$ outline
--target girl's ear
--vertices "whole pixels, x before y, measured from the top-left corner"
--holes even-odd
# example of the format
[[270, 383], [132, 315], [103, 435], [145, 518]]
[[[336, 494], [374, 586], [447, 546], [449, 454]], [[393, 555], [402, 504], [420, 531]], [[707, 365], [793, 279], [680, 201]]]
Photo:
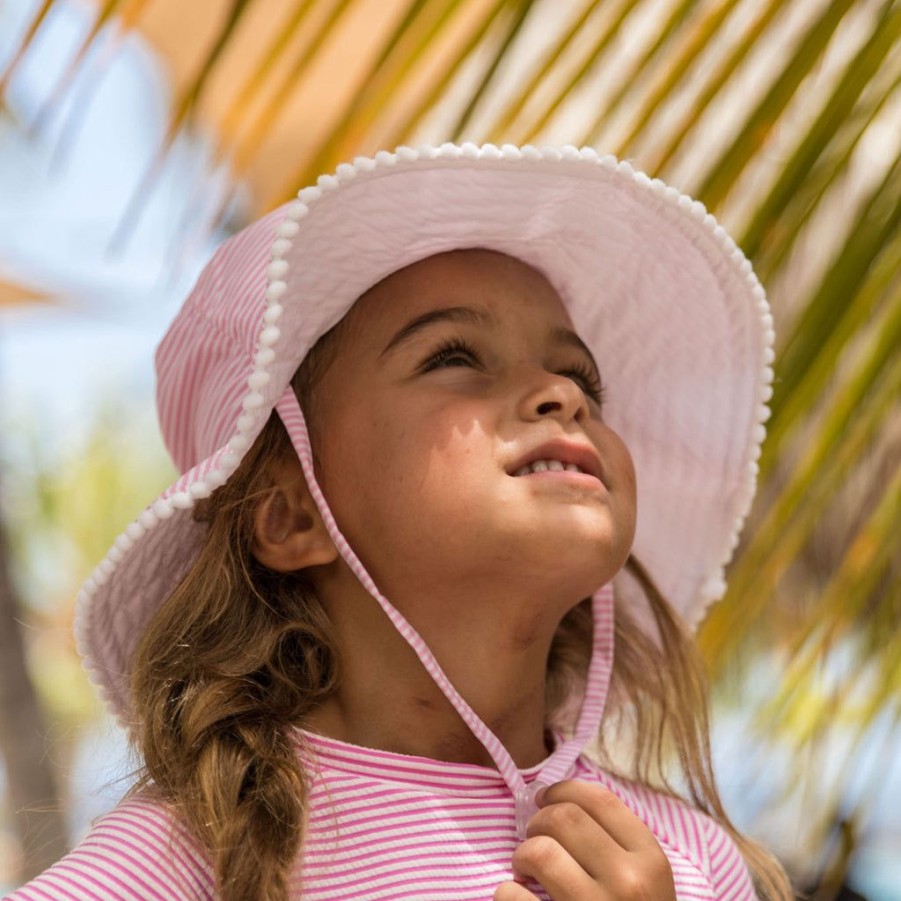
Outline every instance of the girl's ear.
[[310, 494], [298, 460], [294, 458], [272, 465], [273, 489], [258, 505], [253, 514], [254, 533], [252, 547], [253, 556], [262, 564], [272, 570], [285, 573], [334, 562], [338, 553], [327, 532]]

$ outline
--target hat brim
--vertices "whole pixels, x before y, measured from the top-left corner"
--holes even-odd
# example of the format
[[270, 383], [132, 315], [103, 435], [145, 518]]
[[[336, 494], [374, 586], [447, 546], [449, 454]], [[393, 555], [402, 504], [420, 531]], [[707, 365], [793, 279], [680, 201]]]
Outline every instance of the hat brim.
[[247, 230], [246, 241], [258, 249], [242, 261], [267, 273], [257, 281], [260, 345], [273, 351], [246, 362], [242, 391], [235, 391], [231, 435], [221, 434], [206, 458], [159, 498], [95, 574], [80, 598], [77, 630], [85, 661], [114, 710], [122, 717], [129, 708], [126, 681], [130, 656], [146, 622], [191, 566], [203, 534], [189, 513], [193, 502], [231, 474], [313, 343], [340, 319], [367, 288], [406, 265], [450, 249], [482, 247], [515, 256], [544, 273], [564, 301], [575, 328], [594, 354], [606, 386], [605, 418], [634, 455], [638, 484], [638, 520], [634, 551], [687, 625], [695, 628], [708, 604], [725, 592], [723, 574], [752, 501], [772, 375], [772, 323], [765, 296], [744, 255], [701, 204], [613, 159], [590, 151], [446, 146], [359, 159], [299, 193], [299, 201]]

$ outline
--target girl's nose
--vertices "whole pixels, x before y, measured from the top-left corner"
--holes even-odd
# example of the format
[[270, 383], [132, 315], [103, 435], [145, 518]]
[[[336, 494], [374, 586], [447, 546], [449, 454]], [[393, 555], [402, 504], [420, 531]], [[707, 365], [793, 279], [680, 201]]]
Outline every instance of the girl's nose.
[[544, 372], [525, 393], [520, 402], [520, 415], [526, 420], [536, 420], [552, 416], [563, 422], [576, 421], [582, 423], [589, 415], [588, 402], [582, 389], [569, 377], [552, 373]]

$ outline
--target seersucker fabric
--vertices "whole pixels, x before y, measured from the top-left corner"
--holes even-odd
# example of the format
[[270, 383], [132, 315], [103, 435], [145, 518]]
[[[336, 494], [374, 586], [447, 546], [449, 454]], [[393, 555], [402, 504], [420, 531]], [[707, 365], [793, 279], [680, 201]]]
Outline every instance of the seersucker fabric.
[[[298, 744], [310, 778], [310, 817], [302, 852], [291, 878], [291, 899], [310, 901], [490, 901], [498, 884], [511, 878], [510, 860], [518, 843], [514, 802], [502, 777], [494, 768], [440, 761], [359, 747], [302, 731]], [[213, 901], [215, 897], [213, 870], [201, 849], [164, 807], [143, 794], [126, 801], [100, 820], [78, 848], [34, 881], [9, 897], [8, 901]], [[651, 830], [671, 864], [678, 901], [757, 901], [747, 869], [732, 839], [713, 819], [675, 799], [610, 775], [583, 755], [576, 761], [573, 777], [604, 786], [616, 794]], [[520, 771], [524, 782], [532, 783], [543, 764]], [[545, 901], [547, 897], [534, 883], [528, 888]]]

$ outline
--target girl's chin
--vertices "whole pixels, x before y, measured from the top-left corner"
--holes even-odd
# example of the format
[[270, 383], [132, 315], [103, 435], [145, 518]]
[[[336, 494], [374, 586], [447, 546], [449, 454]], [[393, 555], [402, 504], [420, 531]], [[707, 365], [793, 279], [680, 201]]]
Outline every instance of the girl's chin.
[[548, 570], [557, 581], [564, 579], [568, 583], [579, 586], [573, 590], [582, 597], [588, 597], [595, 591], [612, 580], [623, 567], [628, 557], [630, 546], [626, 544], [612, 548], [607, 544], [585, 542], [581, 547], [570, 546], [563, 550], [552, 561], [548, 561]]
[[560, 568], [595, 571], [603, 573], [614, 572], [621, 568], [629, 554], [631, 546], [631, 534], [619, 529], [612, 529], [606, 524], [602, 527], [580, 527], [584, 524], [559, 524], [549, 523], [540, 535], [534, 536], [530, 542], [529, 556], [545, 565], [555, 565]]
[[510, 571], [512, 578], [519, 578], [538, 589], [541, 585], [548, 591], [556, 593], [562, 589], [579, 600], [584, 599], [608, 582], [621, 570], [628, 556], [628, 546], [613, 550], [608, 546], [582, 540], [557, 549], [545, 547], [539, 552], [510, 563]]

